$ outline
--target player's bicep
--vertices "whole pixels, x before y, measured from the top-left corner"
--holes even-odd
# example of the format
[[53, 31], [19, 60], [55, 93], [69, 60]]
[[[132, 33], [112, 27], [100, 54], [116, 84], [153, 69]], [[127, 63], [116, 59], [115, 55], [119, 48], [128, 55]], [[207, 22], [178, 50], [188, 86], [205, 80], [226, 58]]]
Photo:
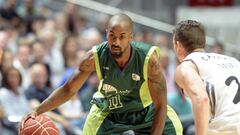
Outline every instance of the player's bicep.
[[160, 83], [162, 79], [163, 75], [162, 77], [162, 70], [159, 57], [156, 53], [153, 53], [149, 60], [148, 69], [148, 78], [151, 82]]
[[154, 103], [161, 104], [166, 104], [166, 91], [167, 91], [165, 78], [164, 77], [162, 73], [162, 70], [160, 62], [159, 57], [155, 52], [151, 57], [149, 61], [148, 70], [148, 83], [151, 95], [153, 99]]
[[181, 64], [181, 65], [176, 68], [175, 75], [175, 79], [178, 85], [182, 88], [183, 88], [185, 94], [186, 94], [191, 97], [200, 95], [205, 92], [205, 89], [204, 84], [198, 73], [196, 66], [190, 61], [189, 62], [185, 62]]

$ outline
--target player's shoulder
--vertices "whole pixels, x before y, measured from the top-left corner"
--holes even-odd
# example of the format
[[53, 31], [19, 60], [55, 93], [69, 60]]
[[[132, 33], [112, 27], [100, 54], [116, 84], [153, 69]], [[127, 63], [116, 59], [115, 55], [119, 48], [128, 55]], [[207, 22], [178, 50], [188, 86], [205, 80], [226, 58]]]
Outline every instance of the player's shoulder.
[[187, 73], [192, 71], [193, 70], [197, 71], [197, 67], [195, 63], [194, 62], [190, 60], [187, 60], [182, 62], [176, 67], [175, 72], [175, 74], [183, 75]]
[[92, 48], [91, 50], [89, 50], [83, 59], [84, 60], [80, 63], [79, 70], [82, 71], [86, 71], [90, 72], [91, 70], [91, 72], [95, 70], [95, 66], [94, 55]]
[[93, 50], [94, 47], [88, 51], [87, 52], [83, 58], [83, 60], [80, 64], [80, 65], [84, 65], [87, 64], [89, 66], [94, 64], [94, 48]]
[[106, 55], [106, 54], [108, 51], [108, 42], [106, 41], [104, 42], [103, 42], [95, 46], [93, 46], [92, 51], [93, 53], [97, 53], [98, 55], [99, 56]]
[[153, 46], [147, 43], [137, 41], [133, 41], [130, 43], [132, 47], [138, 50], [147, 50], [151, 48]]
[[93, 48], [99, 51], [100, 50], [106, 49], [108, 45], [108, 43], [109, 42], [106, 41], [102, 42], [95, 46]]
[[132, 40], [131, 45], [134, 51], [138, 54], [142, 56], [147, 56], [145, 55], [149, 54], [150, 49], [154, 46], [151, 45], [143, 42], [133, 41]]

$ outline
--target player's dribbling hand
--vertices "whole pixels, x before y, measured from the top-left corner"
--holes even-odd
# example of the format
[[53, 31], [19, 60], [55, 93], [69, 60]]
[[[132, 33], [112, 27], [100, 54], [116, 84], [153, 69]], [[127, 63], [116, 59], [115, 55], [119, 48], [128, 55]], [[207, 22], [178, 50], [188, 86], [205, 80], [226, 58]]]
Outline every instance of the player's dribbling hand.
[[35, 119], [37, 116], [37, 112], [34, 111], [30, 113], [23, 117], [20, 123], [19, 122], [18, 135], [22, 135], [22, 130], [24, 127], [25, 122], [29, 119], [32, 118], [30, 119]]

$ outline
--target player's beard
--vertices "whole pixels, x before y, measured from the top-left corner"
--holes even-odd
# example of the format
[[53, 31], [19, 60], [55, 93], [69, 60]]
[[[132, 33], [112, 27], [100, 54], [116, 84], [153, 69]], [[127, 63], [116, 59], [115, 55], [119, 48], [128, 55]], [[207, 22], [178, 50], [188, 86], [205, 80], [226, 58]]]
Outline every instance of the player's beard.
[[111, 52], [111, 55], [115, 58], [117, 59], [122, 57], [123, 52], [121, 51], [117, 52]]
[[[111, 46], [111, 51], [110, 51], [112, 56], [117, 59], [122, 57], [124, 50], [121, 50], [123, 49], [117, 46], [112, 45], [114, 46]], [[113, 51], [113, 48], [116, 47], [120, 50], [118, 51]]]

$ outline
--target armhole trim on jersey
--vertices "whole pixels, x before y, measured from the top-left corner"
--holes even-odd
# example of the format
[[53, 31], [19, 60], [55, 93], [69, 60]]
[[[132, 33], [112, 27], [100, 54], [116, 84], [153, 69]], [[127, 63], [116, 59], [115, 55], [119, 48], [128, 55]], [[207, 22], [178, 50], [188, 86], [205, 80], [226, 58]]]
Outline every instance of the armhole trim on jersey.
[[181, 63], [188, 61], [191, 61], [196, 67], [198, 75], [199, 74], [200, 74], [197, 64], [191, 59], [185, 59], [187, 60], [183, 60]]
[[145, 59], [144, 64], [144, 79], [147, 80], [148, 78], [148, 66], [149, 60], [152, 54], [156, 51], [156, 52], [159, 57], [160, 53], [160, 48], [156, 47], [157, 46], [152, 46], [148, 52]]
[[102, 87], [103, 80], [102, 79], [102, 75], [100, 67], [99, 58], [97, 52], [97, 47], [95, 46], [93, 46], [92, 51], [93, 49], [94, 59], [95, 63], [96, 71], [98, 78], [100, 81], [99, 83], [97, 92], [93, 95], [93, 98], [103, 98], [104, 97], [102, 93], [100, 91]]
[[102, 78], [102, 75], [100, 67], [99, 58], [97, 52], [97, 47], [95, 46], [94, 45], [92, 49], [93, 51], [95, 64], [96, 70], [97, 75], [99, 80], [103, 79]]
[[153, 102], [152, 99], [151, 95], [150, 94], [148, 83], [148, 66], [149, 60], [152, 54], [156, 51], [159, 56], [160, 52], [160, 49], [158, 47], [154, 46], [152, 46], [148, 52], [144, 61], [143, 71], [143, 75], [145, 80], [142, 85], [140, 89], [140, 96], [142, 103], [144, 107], [144, 108], [148, 106]]

